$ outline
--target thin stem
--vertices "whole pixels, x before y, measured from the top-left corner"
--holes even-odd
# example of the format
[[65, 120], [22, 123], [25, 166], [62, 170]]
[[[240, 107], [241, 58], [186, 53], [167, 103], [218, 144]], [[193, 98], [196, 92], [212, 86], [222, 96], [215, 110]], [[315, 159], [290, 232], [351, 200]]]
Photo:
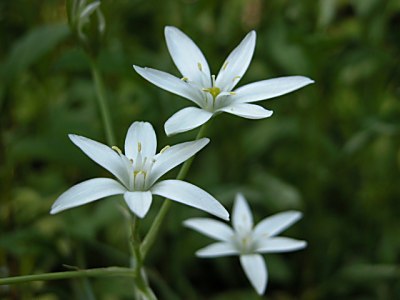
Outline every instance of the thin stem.
[[97, 97], [96, 97], [99, 108], [105, 132], [107, 143], [111, 146], [115, 145], [115, 140], [114, 133], [107, 101], [105, 94], [103, 82], [98, 66], [97, 62], [96, 62], [95, 58], [91, 57], [90, 59], [91, 65], [91, 70], [95, 86]]
[[[142, 260], [144, 260], [149, 250], [153, 244], [158, 233], [160, 229], [162, 223], [171, 205], [171, 200], [165, 199], [160, 209], [151, 226], [140, 247]], [[193, 156], [184, 162], [177, 176], [177, 180], [181, 180], [185, 178], [189, 170], [193, 160], [195, 156]], [[196, 137], [196, 141], [197, 140], [205, 136], [205, 134], [211, 120], [210, 121], [202, 125]]]
[[135, 270], [131, 268], [119, 267], [107, 267], [105, 268], [100, 268], [71, 271], [58, 272], [30, 275], [10, 277], [4, 278], [0, 278], [0, 285], [4, 285], [15, 284], [34, 281], [38, 281], [57, 280], [73, 278], [92, 277], [122, 276], [135, 277]]
[[149, 286], [145, 271], [143, 268], [143, 262], [140, 249], [140, 245], [141, 243], [139, 234], [140, 220], [136, 215], [133, 215], [131, 222], [131, 247], [133, 251], [131, 255], [133, 255], [133, 259], [131, 259], [133, 263], [132, 267], [135, 269], [135, 287], [138, 300], [139, 299], [156, 300], [157, 298], [152, 290]]

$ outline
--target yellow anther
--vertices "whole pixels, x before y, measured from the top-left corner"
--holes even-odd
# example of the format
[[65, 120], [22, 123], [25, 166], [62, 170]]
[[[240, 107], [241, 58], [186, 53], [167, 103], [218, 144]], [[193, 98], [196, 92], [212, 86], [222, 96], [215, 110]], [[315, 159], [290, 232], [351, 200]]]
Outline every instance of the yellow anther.
[[231, 80], [233, 81], [237, 80], [241, 78], [241, 76], [236, 76]]
[[114, 146], [110, 147], [118, 153], [118, 154], [122, 155], [122, 151], [116, 146]]
[[200, 62], [198, 62], [197, 65], [199, 70], [202, 71], [202, 66]]
[[186, 77], [182, 77], [181, 80], [185, 82], [188, 82], [189, 79]]
[[236, 95], [236, 92], [229, 92], [230, 95]]
[[138, 170], [140, 171], [134, 171], [134, 176], [138, 175], [139, 174], [144, 174], [144, 176], [146, 176], [146, 172], [142, 170]]
[[168, 145], [164, 147], [160, 152], [161, 153], [165, 152], [169, 147], [170, 149], [170, 146]]
[[141, 152], [142, 147], [141, 142], [138, 142], [138, 152]]
[[226, 70], [226, 69], [228, 65], [228, 61], [226, 61], [223, 66], [222, 69], [225, 70]]

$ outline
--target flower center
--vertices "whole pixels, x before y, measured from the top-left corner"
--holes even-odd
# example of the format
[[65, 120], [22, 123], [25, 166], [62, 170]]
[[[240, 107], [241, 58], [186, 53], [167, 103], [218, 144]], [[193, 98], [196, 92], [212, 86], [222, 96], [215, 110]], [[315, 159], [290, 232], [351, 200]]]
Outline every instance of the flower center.
[[215, 80], [216, 82], [215, 75], [212, 75], [212, 87], [210, 88], [203, 88], [202, 90], [211, 94], [213, 98], [213, 102], [215, 102], [217, 96], [220, 94], [221, 90], [219, 87], [215, 86]]
[[138, 151], [135, 159], [131, 160], [133, 167], [133, 190], [140, 191], [146, 190], [147, 188], [147, 181], [148, 175], [149, 175], [156, 160], [153, 158], [143, 157], [141, 152], [142, 148], [142, 146], [140, 142], [139, 141], [137, 147]]
[[254, 245], [252, 237], [249, 235], [244, 237], [239, 238], [238, 243], [240, 252], [244, 254], [249, 254], [253, 252]]
[[206, 88], [202, 90], [209, 93], [212, 95], [214, 102], [216, 98], [219, 95], [221, 91], [220, 88], [214, 86], [210, 88]]
[[147, 180], [154, 164], [157, 160], [153, 158], [143, 157], [141, 152], [142, 146], [139, 141], [137, 147], [138, 151], [135, 158], [127, 158], [117, 146], [112, 146], [112, 149], [116, 151], [124, 160], [127, 165], [127, 170], [131, 175], [129, 184], [128, 188], [133, 191], [144, 191], [148, 188], [147, 184]]

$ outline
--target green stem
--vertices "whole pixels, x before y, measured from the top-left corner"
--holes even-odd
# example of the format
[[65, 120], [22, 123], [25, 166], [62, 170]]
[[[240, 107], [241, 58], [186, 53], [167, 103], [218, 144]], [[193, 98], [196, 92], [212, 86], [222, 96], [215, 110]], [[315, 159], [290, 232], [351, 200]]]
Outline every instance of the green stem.
[[[142, 243], [140, 248], [141, 256], [142, 260], [144, 260], [149, 250], [153, 244], [160, 229], [162, 223], [171, 205], [171, 200], [165, 199], [147, 234], [144, 239]], [[183, 180], [186, 176], [189, 170], [195, 156], [193, 156], [184, 162], [177, 176], [177, 180]], [[210, 121], [202, 125], [196, 137], [196, 141], [197, 140], [205, 136], [205, 134], [211, 120]]]
[[135, 277], [135, 270], [131, 268], [119, 267], [107, 267], [105, 268], [100, 268], [72, 271], [58, 272], [30, 275], [10, 277], [4, 278], [0, 278], [0, 285], [4, 285], [15, 284], [33, 281], [38, 281], [57, 280], [73, 278], [92, 277], [122, 276]]
[[147, 280], [145, 272], [143, 268], [143, 261], [141, 256], [140, 247], [141, 242], [140, 239], [139, 230], [140, 224], [140, 220], [137, 216], [133, 215], [131, 222], [131, 248], [132, 250], [131, 255], [133, 256], [132, 260], [133, 264], [132, 266], [135, 270], [135, 290], [138, 299], [155, 300], [157, 299], [154, 293], [150, 287]]
[[95, 58], [90, 58], [91, 66], [91, 70], [95, 86], [97, 97], [96, 97], [100, 111], [101, 116], [105, 132], [107, 143], [111, 146], [115, 145], [115, 138], [109, 110], [106, 97], [105, 96], [103, 81]]

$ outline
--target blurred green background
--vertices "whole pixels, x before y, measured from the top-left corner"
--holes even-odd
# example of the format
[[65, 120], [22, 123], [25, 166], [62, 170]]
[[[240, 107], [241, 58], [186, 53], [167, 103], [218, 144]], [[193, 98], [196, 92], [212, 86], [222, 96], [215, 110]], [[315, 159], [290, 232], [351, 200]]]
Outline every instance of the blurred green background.
[[[132, 64], [152, 67], [179, 75], [168, 53], [163, 36], [164, 25], [176, 25], [195, 40], [207, 58], [215, 74], [227, 55], [251, 29], [257, 30], [257, 43], [254, 58], [240, 85], [254, 81], [281, 76], [302, 75], [312, 78], [316, 83], [291, 94], [260, 103], [275, 112], [271, 119], [252, 121], [225, 114], [214, 120], [209, 132], [211, 143], [195, 160], [188, 179], [213, 194], [230, 210], [237, 190], [245, 194], [254, 212], [256, 221], [281, 210], [296, 209], [304, 211], [304, 219], [283, 234], [308, 241], [308, 248], [299, 252], [265, 256], [270, 276], [266, 299], [400, 299], [400, 186], [399, 182], [400, 150], [400, 2], [395, 0], [304, 0], [233, 0], [229, 1], [195, 0], [124, 0], [118, 1], [104, 0], [101, 7], [106, 19], [106, 33], [99, 51], [100, 68], [104, 78], [118, 146], [122, 146], [127, 128], [135, 120], [151, 121], [158, 135], [159, 147], [195, 138], [196, 131], [166, 138], [162, 124], [178, 109], [188, 105], [187, 101], [151, 85], [134, 72]], [[73, 184], [90, 178], [110, 175], [80, 152], [66, 137], [69, 132], [106, 142], [96, 102], [89, 61], [69, 31], [64, 0], [37, 1], [15, 0], [0, 2], [0, 187], [0, 277], [68, 270], [62, 264], [89, 268], [129, 264], [127, 230], [121, 209], [124, 204], [121, 198], [113, 197], [51, 216], [48, 211], [56, 198]], [[161, 235], [147, 261], [150, 280], [160, 299], [258, 299], [244, 275], [237, 258], [201, 259], [195, 257], [193, 252], [212, 241], [180, 225], [185, 218], [205, 215], [193, 209], [176, 204], [171, 209]], [[0, 287], [0, 299], [132, 299], [132, 282], [126, 278], [38, 282]], [[146, 232], [163, 199], [155, 199], [151, 211], [143, 222], [142, 231]], [[177, 174], [175, 169], [165, 177], [172, 178]]]

